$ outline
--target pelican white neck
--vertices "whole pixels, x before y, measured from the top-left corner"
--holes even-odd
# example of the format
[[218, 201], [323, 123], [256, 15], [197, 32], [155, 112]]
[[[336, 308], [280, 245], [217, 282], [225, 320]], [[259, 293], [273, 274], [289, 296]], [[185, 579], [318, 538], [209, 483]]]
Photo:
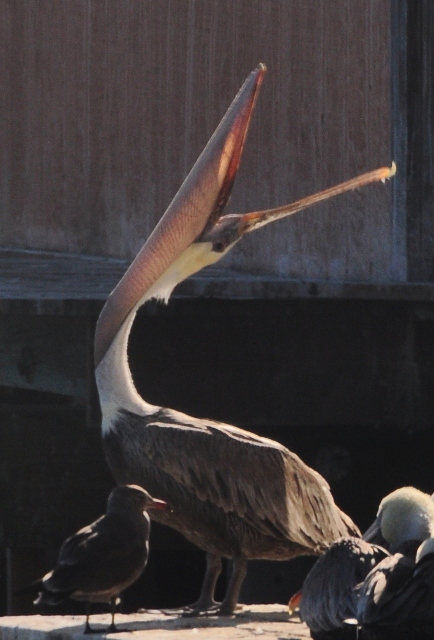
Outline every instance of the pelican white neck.
[[128, 361], [127, 349], [130, 332], [137, 310], [150, 299], [158, 299], [167, 303], [175, 286], [200, 269], [219, 260], [223, 254], [213, 251], [211, 242], [201, 242], [190, 245], [168, 268], [130, 311], [120, 327], [116, 335], [95, 371], [97, 385], [103, 418], [102, 423], [103, 433], [112, 428], [114, 418], [120, 409], [124, 409], [139, 415], [149, 415], [156, 412], [160, 408], [145, 401], [136, 390], [132, 377]]

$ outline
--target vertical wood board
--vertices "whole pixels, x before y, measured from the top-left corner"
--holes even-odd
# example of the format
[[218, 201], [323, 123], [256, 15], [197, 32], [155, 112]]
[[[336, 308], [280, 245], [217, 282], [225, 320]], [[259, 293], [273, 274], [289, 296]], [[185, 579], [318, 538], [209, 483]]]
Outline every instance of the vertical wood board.
[[[269, 67], [245, 149], [245, 155], [229, 209], [239, 211], [276, 206], [391, 161], [390, 90], [390, 5], [373, 0], [122, 0], [28, 0], [24, 3], [2, 2], [1, 7], [0, 83], [4, 89], [0, 98], [0, 115], [4, 124], [0, 133], [0, 246], [49, 249], [132, 258], [157, 222], [250, 70], [262, 61]], [[277, 224], [247, 238], [225, 259], [227, 264], [242, 270], [286, 276], [387, 282], [391, 277], [393, 223], [390, 186], [375, 185]]]
[[434, 280], [434, 116], [434, 5], [428, 0], [422, 0], [416, 3], [408, 3], [408, 55], [407, 59], [408, 73], [407, 95], [408, 127], [407, 200], [408, 231], [407, 242], [409, 269], [409, 280]]

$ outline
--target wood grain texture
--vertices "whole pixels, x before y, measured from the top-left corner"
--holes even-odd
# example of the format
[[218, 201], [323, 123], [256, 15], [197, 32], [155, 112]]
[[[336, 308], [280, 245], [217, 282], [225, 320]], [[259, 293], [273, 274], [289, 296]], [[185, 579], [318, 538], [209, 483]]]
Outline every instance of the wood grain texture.
[[[99, 315], [103, 304], [126, 270], [130, 262], [121, 259], [46, 251], [0, 249], [0, 315], [24, 315], [87, 316], [95, 318]], [[394, 282], [390, 283], [348, 282], [341, 280], [287, 278], [276, 275], [253, 274], [229, 268], [210, 267], [192, 276], [175, 288], [173, 298], [194, 298], [247, 300], [276, 299], [284, 300], [296, 298], [308, 299], [391, 300], [430, 302], [434, 301], [434, 284], [430, 282]], [[160, 303], [149, 303], [143, 307], [141, 313], [153, 314]]]
[[434, 76], [434, 5], [427, 0], [408, 4], [408, 83], [407, 88], [408, 132], [407, 198], [408, 234], [407, 243], [409, 267], [409, 281], [434, 280], [434, 174], [433, 170], [434, 152], [434, 94], [433, 90]]
[[[254, 116], [244, 158], [229, 210], [242, 211], [276, 206], [390, 161], [390, 5], [372, 0], [236, 0], [58, 0], [28, 0], [23, 4], [5, 0], [1, 5], [0, 83], [4, 88], [0, 97], [0, 115], [4, 124], [0, 132], [0, 245], [21, 248], [50, 249], [131, 259], [154, 227], [248, 73], [262, 60], [269, 69]], [[267, 228], [240, 243], [226, 259], [226, 266], [250, 272], [295, 277], [387, 282], [391, 280], [393, 222], [390, 185], [376, 185]]]

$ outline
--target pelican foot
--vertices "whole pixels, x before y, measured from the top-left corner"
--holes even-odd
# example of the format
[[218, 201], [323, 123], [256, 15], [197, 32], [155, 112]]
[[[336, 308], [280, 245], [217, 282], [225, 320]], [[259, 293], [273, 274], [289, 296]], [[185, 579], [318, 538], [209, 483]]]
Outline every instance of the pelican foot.
[[[177, 615], [182, 616], [184, 613], [186, 609], [185, 607], [178, 607], [180, 608], [162, 609], [158, 610], [164, 615], [168, 616]], [[139, 613], [141, 612], [139, 609]]]
[[203, 615], [214, 615], [213, 611], [217, 608], [221, 606], [221, 603], [217, 602], [211, 598], [207, 597], [201, 598], [195, 602], [189, 605], [183, 607], [171, 609], [165, 609], [161, 610], [164, 615], [179, 615], [183, 617], [195, 617]]
[[197, 608], [193, 605], [182, 607], [177, 608], [165, 609], [157, 610], [164, 615], [169, 616], [177, 615], [184, 617], [194, 617], [204, 615], [207, 610], [209, 609]]
[[184, 617], [200, 617], [223, 616], [230, 616], [237, 612], [241, 611], [243, 609], [243, 605], [238, 604], [234, 607], [230, 606], [224, 602], [220, 603], [214, 602], [213, 604], [205, 608], [203, 607], [197, 607], [193, 605], [190, 607], [186, 607], [181, 615]]
[[185, 607], [183, 613], [181, 614], [183, 618], [195, 617], [199, 617], [212, 616], [217, 614], [215, 613], [220, 605], [220, 603], [216, 603], [208, 607], [197, 607], [193, 605], [189, 607]]

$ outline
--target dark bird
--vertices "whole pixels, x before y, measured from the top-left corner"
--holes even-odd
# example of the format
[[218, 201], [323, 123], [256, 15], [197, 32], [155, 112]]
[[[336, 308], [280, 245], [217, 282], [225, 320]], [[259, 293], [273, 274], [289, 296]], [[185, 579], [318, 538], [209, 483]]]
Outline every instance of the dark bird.
[[[300, 617], [309, 627], [313, 638], [322, 639], [339, 636], [337, 631], [341, 631], [339, 637], [351, 637], [355, 630], [347, 624], [351, 618], [353, 624], [360, 623], [360, 610], [372, 609], [375, 600], [373, 583], [377, 584], [384, 573], [388, 574], [391, 567], [397, 566], [397, 571], [414, 567], [414, 558], [421, 541], [430, 537], [434, 522], [434, 503], [430, 496], [412, 487], [404, 487], [394, 491], [381, 501], [376, 520], [364, 535], [365, 539], [349, 538], [337, 541], [320, 557], [306, 577], [301, 592], [301, 597], [289, 600], [290, 611], [295, 603], [299, 604]], [[366, 538], [380, 540], [393, 555], [383, 547], [368, 542]]]
[[[252, 112], [266, 68], [261, 64], [247, 79], [211, 139], [153, 232], [105, 304], [97, 323], [95, 338], [96, 378], [101, 406], [103, 443], [108, 463], [117, 483], [134, 482], [147, 488], [152, 494], [177, 505], [176, 513], [160, 512], [151, 514], [152, 518], [175, 529], [207, 553], [207, 570], [199, 599], [189, 611], [193, 613], [212, 610], [220, 614], [232, 614], [236, 606], [248, 559], [257, 558], [283, 560], [306, 554], [317, 554], [338, 537], [358, 534], [358, 529], [335, 504], [327, 482], [281, 444], [229, 425], [191, 417], [178, 411], [149, 404], [137, 393], [128, 364], [127, 345], [131, 327], [139, 307], [152, 298], [168, 301], [174, 287], [189, 276], [224, 256], [246, 233], [333, 195], [392, 175], [395, 169], [382, 168], [316, 195], [278, 209], [242, 214], [222, 215], [237, 172]], [[219, 607], [214, 601], [214, 591], [223, 558], [233, 559], [233, 569], [226, 595]]]
[[148, 492], [135, 485], [122, 485], [113, 489], [108, 499], [106, 513], [93, 523], [81, 529], [65, 541], [60, 550], [56, 567], [30, 588], [34, 592], [40, 591], [35, 604], [43, 603], [54, 605], [68, 598], [88, 602], [85, 630], [86, 634], [92, 632], [89, 622], [90, 606], [93, 602], [110, 603], [112, 618], [109, 630], [115, 632], [114, 616], [118, 595], [139, 578], [147, 563], [149, 546], [150, 520], [146, 510], [150, 509], [165, 510], [167, 506], [166, 502], [151, 497]]
[[382, 540], [394, 554], [380, 562], [367, 576], [360, 590], [357, 609], [357, 621], [363, 637], [375, 639], [425, 638], [431, 639], [434, 635], [434, 503], [431, 496], [412, 487], [403, 487], [393, 492], [382, 501], [375, 521], [364, 535], [364, 538]]
[[383, 560], [370, 572], [364, 582], [358, 602], [357, 613], [358, 624], [363, 628], [369, 628], [381, 637], [406, 638], [425, 637], [430, 639], [434, 637], [434, 538], [428, 538], [419, 547], [414, 560], [400, 553], [395, 554]]

